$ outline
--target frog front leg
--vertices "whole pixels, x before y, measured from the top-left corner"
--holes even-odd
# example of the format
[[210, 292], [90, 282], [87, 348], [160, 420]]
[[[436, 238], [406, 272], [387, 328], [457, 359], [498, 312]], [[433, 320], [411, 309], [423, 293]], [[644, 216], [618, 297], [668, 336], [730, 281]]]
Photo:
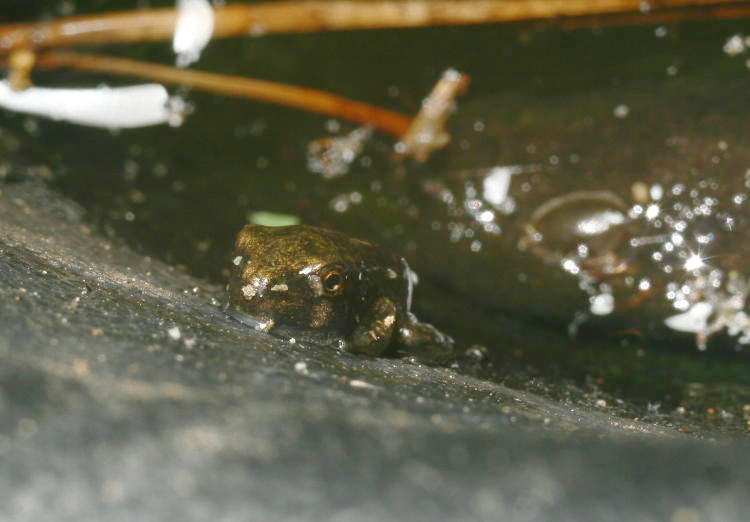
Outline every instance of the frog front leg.
[[409, 312], [403, 325], [399, 328], [398, 337], [399, 342], [406, 350], [406, 355], [421, 363], [432, 364], [444, 363], [455, 357], [455, 348], [453, 339], [428, 323], [420, 322], [415, 315]]
[[390, 298], [380, 297], [364, 316], [359, 317], [359, 321], [352, 335], [351, 351], [374, 356], [382, 354], [390, 345], [396, 331], [398, 310], [396, 306]]

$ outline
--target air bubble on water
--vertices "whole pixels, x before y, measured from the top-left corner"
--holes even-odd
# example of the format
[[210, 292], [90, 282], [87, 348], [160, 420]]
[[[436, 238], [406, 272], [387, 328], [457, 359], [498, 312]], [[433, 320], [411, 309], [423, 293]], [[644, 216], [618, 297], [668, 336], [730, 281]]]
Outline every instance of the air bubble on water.
[[645, 215], [646, 219], [651, 220], [653, 220], [659, 215], [660, 211], [660, 206], [656, 204], [650, 204], [646, 209]]
[[580, 271], [580, 267], [578, 265], [574, 260], [566, 258], [561, 261], [561, 265], [564, 270], [573, 275], [577, 275]]
[[480, 212], [478, 216], [477, 217], [478, 221], [482, 222], [483, 223], [488, 223], [494, 221], [495, 217], [495, 215], [493, 211], [489, 210], [485, 210], [481, 212]]
[[696, 253], [692, 253], [688, 258], [683, 266], [686, 271], [693, 271], [698, 270], [706, 266], [705, 265], [704, 261], [700, 255]]
[[592, 297], [590, 300], [590, 312], [595, 315], [607, 315], [613, 312], [615, 305], [614, 297], [610, 294], [600, 294]]

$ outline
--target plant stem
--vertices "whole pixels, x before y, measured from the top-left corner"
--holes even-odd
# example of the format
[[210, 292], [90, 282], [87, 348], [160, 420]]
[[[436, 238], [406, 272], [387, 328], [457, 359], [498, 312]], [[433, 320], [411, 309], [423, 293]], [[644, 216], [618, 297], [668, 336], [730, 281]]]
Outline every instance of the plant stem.
[[[353, 30], [495, 23], [553, 19], [564, 25], [608, 25], [608, 14], [616, 24], [665, 23], [697, 18], [738, 18], [750, 16], [750, 2], [733, 0], [656, 0], [651, 2], [640, 0], [472, 0], [457, 1], [433, 0], [378, 1], [374, 0], [321, 0], [257, 3], [235, 3], [215, 8], [214, 38], [279, 33], [298, 33], [337, 30]], [[172, 38], [177, 12], [171, 7], [77, 16], [33, 24], [19, 24], [0, 26], [0, 53], [23, 47], [36, 48], [167, 40]]]
[[82, 71], [102, 73], [140, 78], [161, 83], [185, 85], [198, 89], [231, 96], [278, 104], [324, 114], [372, 126], [396, 137], [401, 137], [408, 129], [411, 124], [411, 118], [402, 114], [328, 93], [308, 88], [288, 85], [262, 80], [199, 71], [106, 56], [51, 51], [38, 54], [36, 66], [46, 68], [70, 68]]

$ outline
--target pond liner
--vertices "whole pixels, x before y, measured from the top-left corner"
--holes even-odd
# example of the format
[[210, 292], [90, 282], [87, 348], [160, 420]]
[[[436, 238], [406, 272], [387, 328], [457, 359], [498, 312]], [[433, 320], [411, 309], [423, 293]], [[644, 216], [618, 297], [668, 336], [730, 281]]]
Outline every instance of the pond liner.
[[79, 207], [34, 181], [0, 184], [0, 518], [12, 520], [383, 520], [743, 520], [749, 507], [750, 457], [747, 441], [725, 438], [707, 427], [692, 437], [660, 426], [615, 417], [576, 403], [560, 403], [444, 369], [418, 366], [391, 359], [368, 359], [257, 332], [226, 316], [219, 305], [221, 290], [99, 235]]

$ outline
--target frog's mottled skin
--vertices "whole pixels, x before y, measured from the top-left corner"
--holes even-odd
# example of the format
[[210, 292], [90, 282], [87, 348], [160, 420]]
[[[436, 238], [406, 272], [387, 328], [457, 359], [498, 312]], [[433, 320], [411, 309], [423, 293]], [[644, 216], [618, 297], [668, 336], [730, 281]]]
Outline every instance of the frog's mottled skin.
[[297, 329], [311, 339], [326, 343], [342, 340], [350, 351], [376, 356], [400, 347], [422, 360], [440, 360], [452, 353], [453, 341], [430, 325], [418, 322], [409, 311], [413, 276], [403, 259], [374, 244], [352, 238], [334, 231], [303, 225], [280, 227], [246, 225], [237, 236], [233, 253], [229, 289], [231, 307], [261, 320], [270, 325], [283, 325]]

